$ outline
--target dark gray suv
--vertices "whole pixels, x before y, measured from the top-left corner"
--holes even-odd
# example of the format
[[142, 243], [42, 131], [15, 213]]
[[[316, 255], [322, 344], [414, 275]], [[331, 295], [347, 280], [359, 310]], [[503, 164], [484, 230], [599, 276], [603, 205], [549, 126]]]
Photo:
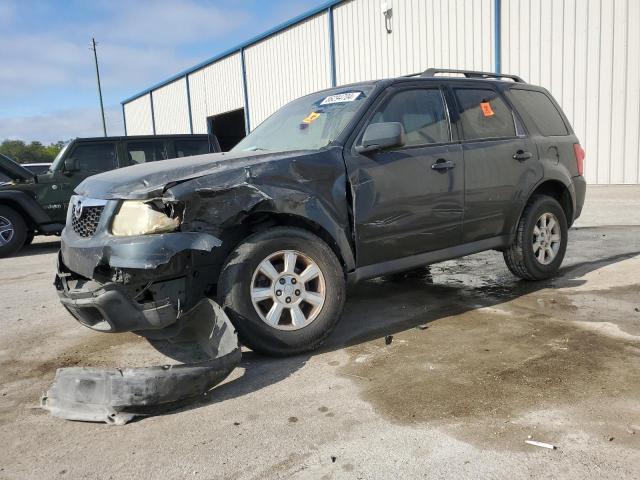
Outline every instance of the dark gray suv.
[[327, 337], [341, 315], [347, 284], [490, 249], [502, 250], [509, 271], [530, 281], [551, 277], [560, 267], [567, 245], [569, 225], [581, 214], [586, 186], [583, 174], [584, 153], [562, 110], [545, 89], [527, 84], [516, 76], [432, 69], [415, 76], [353, 84], [306, 95], [281, 108], [229, 152], [134, 166], [90, 177], [76, 189], [63, 234], [56, 283], [62, 303], [83, 324], [100, 331], [136, 331], [146, 335], [161, 331], [165, 338], [179, 333], [190, 313], [206, 295], [219, 301], [234, 324], [243, 342], [255, 350], [272, 355], [286, 355], [314, 349]]

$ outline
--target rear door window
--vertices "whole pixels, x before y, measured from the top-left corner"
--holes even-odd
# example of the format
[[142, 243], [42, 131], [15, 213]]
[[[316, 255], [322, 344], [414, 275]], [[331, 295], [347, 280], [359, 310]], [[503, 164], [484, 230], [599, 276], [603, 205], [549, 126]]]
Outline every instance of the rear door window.
[[532, 122], [543, 136], [563, 136], [569, 133], [567, 127], [558, 110], [547, 95], [542, 92], [529, 90], [517, 89], [511, 89], [508, 94], [513, 103], [521, 115]]
[[188, 156], [199, 155], [209, 153], [209, 147], [208, 140], [204, 139], [200, 140], [176, 140], [175, 145], [176, 157], [184, 157]]
[[513, 114], [508, 106], [494, 89], [464, 89], [454, 89], [460, 111], [460, 118], [465, 139], [478, 139], [516, 137], [516, 131]]
[[395, 122], [401, 123], [404, 129], [406, 137], [405, 146], [411, 146], [450, 142], [450, 130], [442, 95], [439, 89], [434, 89], [416, 89], [401, 91], [395, 94], [391, 98], [379, 111], [375, 113], [370, 123]]
[[126, 149], [129, 162], [132, 165], [167, 159], [168, 157], [164, 142], [162, 141], [140, 141], [136, 142], [127, 142]]
[[76, 159], [78, 168], [82, 172], [101, 172], [111, 170], [118, 168], [115, 146], [113, 143], [97, 143], [95, 144], [80, 144], [76, 146], [73, 152], [70, 156]]

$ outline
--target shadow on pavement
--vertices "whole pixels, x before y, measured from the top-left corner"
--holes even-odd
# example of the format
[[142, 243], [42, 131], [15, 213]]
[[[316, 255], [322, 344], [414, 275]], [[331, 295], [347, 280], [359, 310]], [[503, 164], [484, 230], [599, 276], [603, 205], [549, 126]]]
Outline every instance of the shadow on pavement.
[[[278, 359], [261, 356], [250, 351], [244, 353], [239, 367], [245, 371], [241, 376], [217, 387], [204, 398], [186, 407], [167, 413], [169, 414], [244, 396], [285, 379], [303, 367], [312, 356], [379, 339], [447, 317], [482, 308], [498, 305], [544, 289], [576, 287], [585, 283], [580, 277], [604, 267], [640, 255], [640, 250], [630, 238], [637, 238], [640, 227], [597, 227], [571, 230], [569, 246], [565, 263], [557, 277], [546, 281], [532, 282], [521, 280], [510, 274], [504, 265], [501, 253], [487, 252], [431, 266], [431, 275], [417, 275], [398, 280], [374, 279], [350, 288], [343, 315], [337, 327], [321, 349], [310, 354]], [[162, 352], [181, 361], [189, 360], [189, 351], [173, 352], [164, 348]]]
[[48, 254], [57, 252], [60, 248], [60, 241], [58, 237], [53, 237], [44, 241], [39, 241], [31, 244], [31, 245], [24, 247], [17, 253], [12, 257], [26, 257], [36, 255]]

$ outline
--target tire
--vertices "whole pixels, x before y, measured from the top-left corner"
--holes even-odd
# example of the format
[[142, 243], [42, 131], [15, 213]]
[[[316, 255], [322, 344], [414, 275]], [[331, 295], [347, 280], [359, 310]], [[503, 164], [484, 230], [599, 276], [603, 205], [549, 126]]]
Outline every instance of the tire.
[[[218, 286], [220, 302], [236, 328], [241, 342], [256, 352], [272, 356], [287, 356], [314, 350], [326, 339], [335, 326], [343, 309], [346, 292], [344, 273], [340, 263], [331, 248], [318, 237], [303, 229], [288, 227], [276, 227], [250, 236], [231, 253], [222, 270]], [[294, 274], [290, 275], [285, 272], [286, 264], [284, 258], [284, 251], [295, 253]], [[320, 273], [309, 282], [300, 274], [312, 265], [317, 266]], [[269, 270], [272, 280], [262, 271], [267, 260], [276, 271]], [[270, 297], [260, 301], [252, 292], [267, 292]], [[305, 298], [313, 298], [316, 306], [306, 302]], [[287, 294], [292, 302], [284, 305]], [[317, 302], [320, 297], [324, 298], [322, 303]], [[299, 321], [294, 325], [294, 317]], [[298, 315], [303, 311], [304, 318]], [[276, 323], [273, 318], [280, 318]], [[281, 295], [276, 298], [278, 290]], [[272, 320], [269, 325], [267, 317]], [[302, 285], [302, 290], [296, 289]]]
[[0, 206], [0, 238], [0, 258], [9, 256], [17, 252], [24, 244], [27, 234], [26, 224], [21, 215], [10, 207]]
[[[503, 254], [506, 265], [513, 274], [527, 280], [542, 280], [552, 277], [558, 270], [564, 258], [568, 239], [568, 225], [564, 211], [556, 199], [545, 195], [539, 195], [532, 198], [527, 205], [519, 221], [514, 242]], [[548, 225], [552, 225], [552, 219], [555, 226], [551, 229], [542, 227], [542, 236], [540, 236], [541, 227], [544, 223], [545, 217]], [[537, 253], [533, 252], [538, 244]], [[555, 238], [558, 233], [561, 239]], [[541, 255], [540, 250], [545, 250]]]
[[27, 233], [23, 247], [25, 247], [31, 245], [34, 239], [35, 234], [33, 233], [35, 232], [27, 232]]

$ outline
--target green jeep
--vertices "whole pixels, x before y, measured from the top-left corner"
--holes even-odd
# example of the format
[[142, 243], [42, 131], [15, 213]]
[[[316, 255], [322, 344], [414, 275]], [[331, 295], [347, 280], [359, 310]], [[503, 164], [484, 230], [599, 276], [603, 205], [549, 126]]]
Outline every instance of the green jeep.
[[59, 235], [64, 227], [68, 204], [75, 188], [86, 178], [97, 173], [137, 164], [166, 159], [196, 155], [220, 151], [216, 137], [204, 135], [157, 135], [145, 136], [81, 138], [70, 141], [60, 152], [47, 173], [36, 175], [4, 155], [0, 155], [0, 257], [9, 256], [32, 242], [34, 235]]

